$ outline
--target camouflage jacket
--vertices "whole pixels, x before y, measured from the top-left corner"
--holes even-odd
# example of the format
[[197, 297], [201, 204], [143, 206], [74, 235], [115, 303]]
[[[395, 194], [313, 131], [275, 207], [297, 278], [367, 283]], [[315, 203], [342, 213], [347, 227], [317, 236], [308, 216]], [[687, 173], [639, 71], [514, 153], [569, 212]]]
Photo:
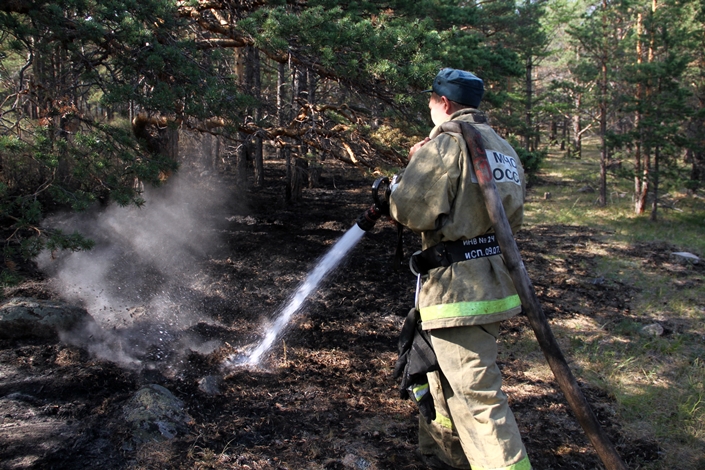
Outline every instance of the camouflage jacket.
[[[417, 151], [402, 174], [398, 176], [390, 196], [391, 217], [421, 236], [423, 250], [443, 241], [468, 240], [493, 234], [493, 229], [472, 165], [468, 149], [461, 135], [454, 133], [438, 133], [437, 127], [430, 134], [431, 140]], [[456, 262], [449, 266], [432, 269], [423, 279], [418, 301], [418, 305], [424, 329], [429, 329], [489, 323], [506, 319], [520, 312], [521, 304], [501, 254]], [[452, 115], [451, 120], [470, 122], [481, 134], [496, 183], [510, 224], [514, 233], [521, 227], [525, 186], [523, 169], [515, 150], [489, 126], [483, 113], [475, 109], [463, 109]]]

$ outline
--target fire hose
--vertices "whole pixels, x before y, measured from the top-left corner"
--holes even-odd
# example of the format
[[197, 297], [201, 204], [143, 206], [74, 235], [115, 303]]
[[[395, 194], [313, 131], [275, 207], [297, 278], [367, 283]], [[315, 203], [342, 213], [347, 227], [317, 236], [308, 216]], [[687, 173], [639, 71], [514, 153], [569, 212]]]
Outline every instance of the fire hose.
[[591, 408], [581, 391], [561, 351], [543, 311], [524, 265], [493, 178], [481, 135], [470, 124], [456, 121], [448, 121], [440, 127], [439, 132], [452, 132], [461, 134], [466, 142], [471, 156], [472, 162], [499, 245], [513, 282], [537, 340], [556, 379], [578, 421], [591, 442], [607, 470], [626, 470], [626, 466], [611, 442], [602, 429]]

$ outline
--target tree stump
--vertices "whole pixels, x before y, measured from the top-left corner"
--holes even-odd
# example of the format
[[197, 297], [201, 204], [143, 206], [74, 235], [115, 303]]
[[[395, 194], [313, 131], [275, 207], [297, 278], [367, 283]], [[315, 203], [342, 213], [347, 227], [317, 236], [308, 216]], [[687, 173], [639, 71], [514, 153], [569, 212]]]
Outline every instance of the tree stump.
[[308, 178], [308, 161], [301, 158], [294, 158], [294, 165], [292, 179], [291, 202], [297, 202], [302, 200], [302, 194], [304, 186], [307, 184]]

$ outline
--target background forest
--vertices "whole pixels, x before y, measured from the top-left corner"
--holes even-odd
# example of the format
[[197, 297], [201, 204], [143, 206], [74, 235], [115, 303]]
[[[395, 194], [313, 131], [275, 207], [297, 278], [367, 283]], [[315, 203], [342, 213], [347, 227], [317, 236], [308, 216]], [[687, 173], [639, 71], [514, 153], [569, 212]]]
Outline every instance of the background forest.
[[287, 160], [288, 175], [283, 191], [290, 202], [300, 197], [299, 175], [335, 159], [369, 170], [392, 171], [404, 164], [406, 149], [428, 131], [425, 90], [440, 67], [448, 66], [470, 70], [486, 80], [487, 94], [482, 106], [500, 131], [516, 144], [529, 171], [536, 169], [548, 144], [558, 146], [567, 158], [580, 158], [583, 138], [591, 133], [599, 138], [601, 153], [599, 204], [607, 204], [606, 169], [617, 168], [634, 182], [634, 210], [656, 219], [659, 196], [672, 188], [698, 190], [705, 178], [705, 57], [705, 5], [702, 1], [628, 0], [592, 2], [579, 0], [397, 1], [374, 2], [288, 1], [172, 1], [9, 0], [0, 5], [0, 150], [2, 157], [0, 201], [5, 257], [34, 256], [43, 247], [81, 249], [91, 244], [80, 236], [40, 227], [43, 216], [58, 209], [83, 210], [97, 201], [141, 205], [144, 185], [161, 183], [178, 165], [179, 133], [186, 131], [211, 136], [211, 168], [233, 168], [245, 185], [248, 167], [254, 167], [254, 185], [263, 184], [262, 155], [274, 150]]

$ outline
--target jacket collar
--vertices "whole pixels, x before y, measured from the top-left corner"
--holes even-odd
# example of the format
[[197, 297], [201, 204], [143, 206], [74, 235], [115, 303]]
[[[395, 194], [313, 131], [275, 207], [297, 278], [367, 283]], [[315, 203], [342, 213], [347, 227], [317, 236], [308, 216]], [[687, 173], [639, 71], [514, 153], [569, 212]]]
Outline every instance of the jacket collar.
[[451, 115], [451, 120], [459, 119], [465, 121], [477, 123], [488, 123], [487, 118], [484, 112], [474, 108], [466, 108], [457, 111]]
[[[485, 113], [475, 108], [465, 108], [455, 112], [451, 115], [450, 120], [458, 120], [480, 124], [487, 124], [488, 122], [487, 118]], [[439, 134], [439, 126], [435, 126], [430, 132], [429, 137], [433, 138]]]

